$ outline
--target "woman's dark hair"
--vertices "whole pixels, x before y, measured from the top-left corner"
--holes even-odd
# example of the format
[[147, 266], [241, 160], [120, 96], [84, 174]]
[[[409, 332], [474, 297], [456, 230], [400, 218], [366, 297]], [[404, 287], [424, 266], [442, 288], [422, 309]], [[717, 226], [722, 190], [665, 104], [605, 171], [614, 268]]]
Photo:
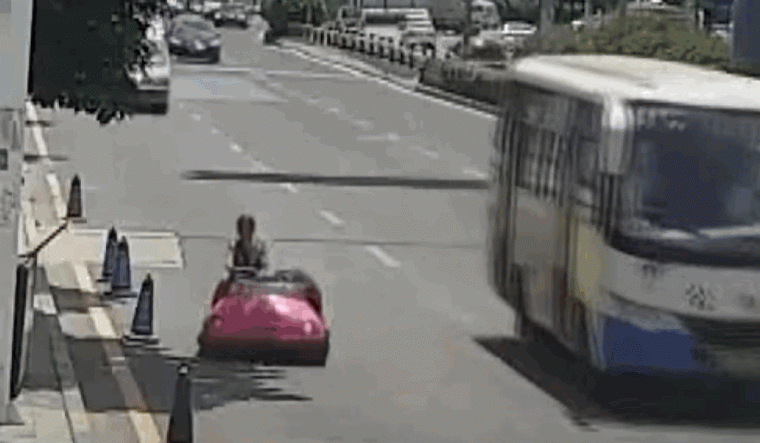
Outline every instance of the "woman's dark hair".
[[246, 237], [252, 235], [255, 231], [255, 227], [256, 225], [254, 217], [249, 215], [243, 214], [238, 217], [237, 222], [237, 228], [238, 234], [242, 237]]

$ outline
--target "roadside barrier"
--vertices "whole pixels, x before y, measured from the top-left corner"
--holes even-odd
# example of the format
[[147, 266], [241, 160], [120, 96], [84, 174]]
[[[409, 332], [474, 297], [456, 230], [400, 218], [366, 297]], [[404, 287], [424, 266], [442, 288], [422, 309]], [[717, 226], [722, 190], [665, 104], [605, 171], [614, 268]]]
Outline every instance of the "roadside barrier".
[[325, 29], [308, 25], [304, 27], [303, 35], [305, 42], [325, 46], [334, 46], [347, 50], [362, 53], [380, 59], [384, 58], [391, 62], [420, 71], [421, 83], [492, 105], [498, 105], [504, 86], [502, 68], [477, 65], [461, 60], [444, 60], [437, 58], [437, 49], [434, 45], [418, 43], [405, 43], [391, 36], [384, 36], [355, 30], [351, 32]]

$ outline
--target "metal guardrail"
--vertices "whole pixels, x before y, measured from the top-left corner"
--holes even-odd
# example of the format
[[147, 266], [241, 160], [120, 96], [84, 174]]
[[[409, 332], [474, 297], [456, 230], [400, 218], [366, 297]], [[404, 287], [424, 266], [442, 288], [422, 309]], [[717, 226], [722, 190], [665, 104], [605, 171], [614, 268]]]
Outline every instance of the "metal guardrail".
[[303, 27], [303, 37], [308, 43], [317, 45], [328, 46], [351, 50], [384, 59], [414, 68], [422, 67], [426, 61], [436, 57], [436, 47], [414, 43], [406, 45], [392, 37], [357, 31], [342, 31], [311, 26], [311, 24]]

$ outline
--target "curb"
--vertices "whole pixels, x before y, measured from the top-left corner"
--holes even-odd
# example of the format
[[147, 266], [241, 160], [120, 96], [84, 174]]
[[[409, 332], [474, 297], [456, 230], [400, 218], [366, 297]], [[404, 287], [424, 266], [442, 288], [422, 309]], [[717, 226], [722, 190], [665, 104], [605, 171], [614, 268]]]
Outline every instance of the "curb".
[[291, 40], [276, 41], [276, 46], [297, 51], [304, 55], [329, 61], [347, 68], [353, 69], [361, 72], [364, 74], [390, 82], [413, 91], [422, 93], [475, 109], [495, 116], [499, 116], [499, 107], [444, 90], [434, 86], [425, 84], [419, 80], [420, 75], [414, 80], [407, 80], [394, 75], [373, 66], [369, 65], [362, 61], [354, 58], [357, 63], [348, 63], [338, 60], [333, 57], [326, 57], [315, 53], [305, 48], [317, 46], [303, 43]]
[[[54, 369], [61, 385], [61, 392], [65, 414], [69, 425], [72, 439], [75, 443], [94, 443], [95, 441], [87, 413], [83, 403], [83, 396], [74, 372], [70, 354], [67, 346], [66, 339], [63, 335], [58, 317], [58, 313], [53, 302], [51, 309], [55, 314], [56, 319], [51, 321], [50, 329], [51, 351], [53, 357]], [[39, 127], [28, 128], [26, 136], [33, 135], [35, 150], [40, 151], [37, 140], [42, 138], [42, 133]], [[33, 120], [37, 120], [37, 114], [32, 103], [27, 103], [27, 116]], [[54, 195], [49, 183], [44, 183], [52, 197], [57, 200], [63, 197]], [[35, 238], [35, 232], [25, 232], [29, 238]], [[52, 205], [63, 204], [63, 202], [55, 201]], [[25, 214], [25, 218], [29, 218], [30, 214]], [[25, 228], [31, 226], [27, 224]], [[40, 264], [44, 267], [44, 263]]]

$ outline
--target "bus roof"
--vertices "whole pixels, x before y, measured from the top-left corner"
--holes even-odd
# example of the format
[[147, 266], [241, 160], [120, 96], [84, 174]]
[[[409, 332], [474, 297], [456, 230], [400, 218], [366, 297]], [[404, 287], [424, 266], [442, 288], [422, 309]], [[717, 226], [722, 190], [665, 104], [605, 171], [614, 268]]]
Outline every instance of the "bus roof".
[[605, 96], [622, 101], [644, 100], [696, 106], [760, 111], [760, 80], [689, 64], [621, 55], [537, 55], [517, 60], [511, 70], [517, 80], [539, 87], [562, 90], [586, 96]]

